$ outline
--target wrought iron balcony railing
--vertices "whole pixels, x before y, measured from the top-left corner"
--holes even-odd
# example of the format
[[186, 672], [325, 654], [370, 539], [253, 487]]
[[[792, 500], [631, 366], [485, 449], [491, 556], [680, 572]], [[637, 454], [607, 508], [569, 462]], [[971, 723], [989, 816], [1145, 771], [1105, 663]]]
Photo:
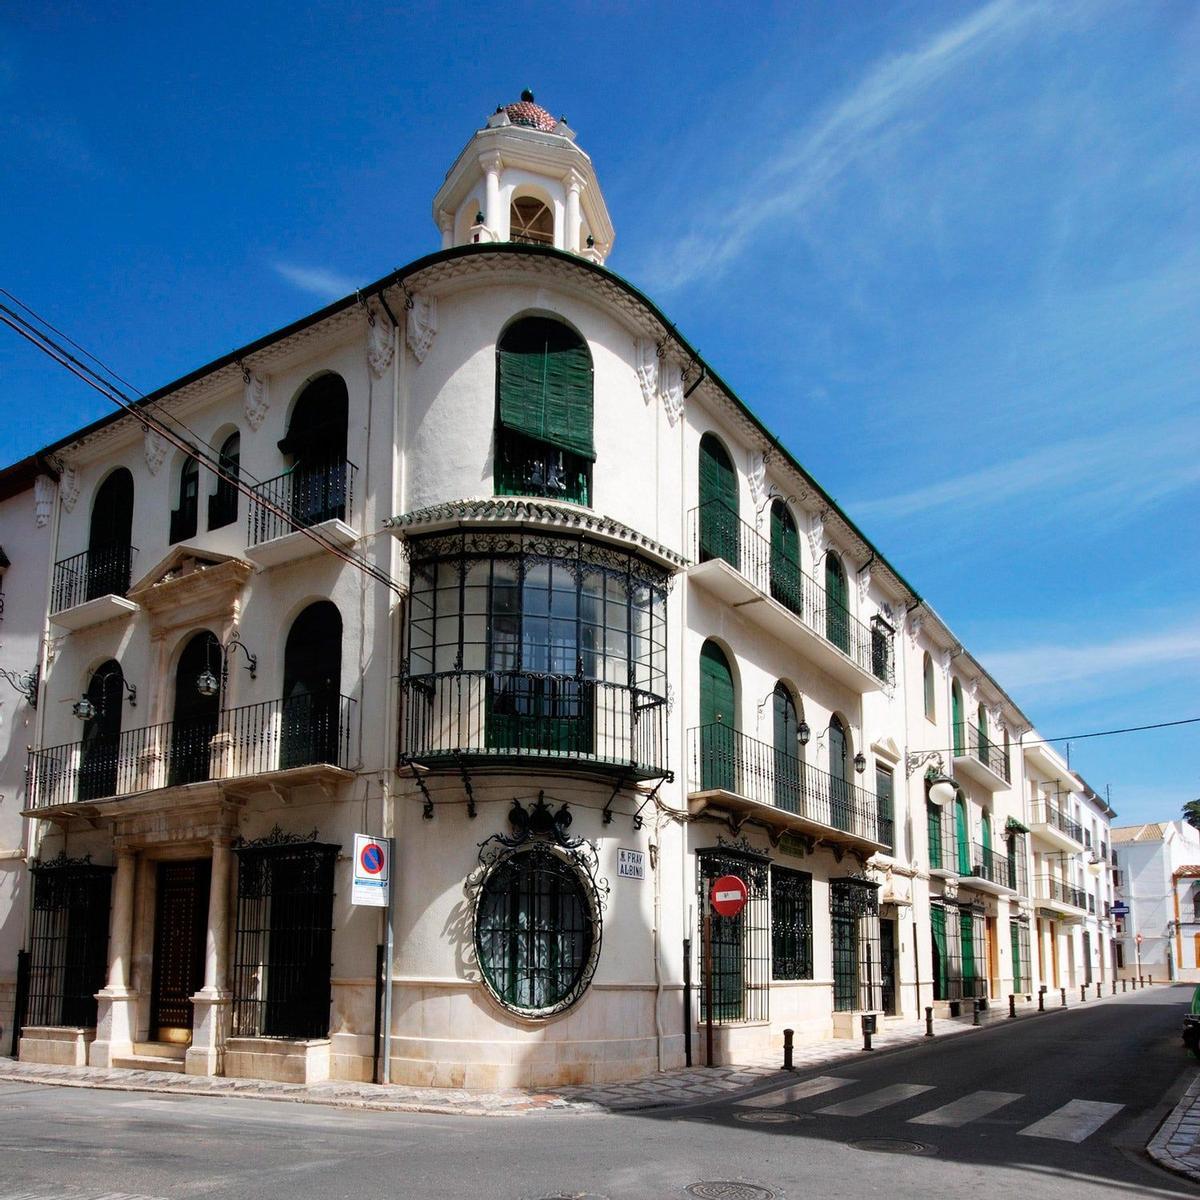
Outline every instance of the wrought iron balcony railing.
[[1037, 898], [1070, 905], [1083, 910], [1086, 906], [1087, 898], [1084, 890], [1069, 884], [1053, 876], [1044, 875], [1036, 878], [1037, 890]]
[[109, 594], [123, 597], [129, 589], [133, 559], [137, 552], [135, 547], [128, 546], [104, 546], [91, 549], [54, 563], [51, 587], [51, 613], [57, 613]]
[[721, 789], [802, 817], [812, 822], [875, 842], [880, 841], [876, 796], [853, 783], [820, 770], [792, 754], [749, 737], [728, 726], [716, 723], [689, 729], [689, 764], [688, 785], [690, 793]]
[[655, 778], [667, 775], [667, 719], [665, 698], [631, 687], [570, 675], [512, 671], [460, 671], [405, 676], [400, 681], [402, 709], [399, 760], [404, 763], [483, 763], [556, 761], [567, 770], [574, 763], [585, 769], [624, 773], [637, 778]]
[[998, 849], [977, 843], [972, 845], [972, 876], [987, 880], [996, 885], [1012, 889], [1020, 894], [1027, 894], [1025, 863], [1022, 855], [1015, 851], [1010, 857], [1006, 849]]
[[299, 463], [288, 472], [264, 482], [253, 489], [256, 495], [274, 508], [252, 501], [249, 506], [248, 545], [252, 547], [286, 535], [299, 528], [307, 528], [335, 519], [349, 522], [353, 509], [353, 489], [356, 467], [344, 459], [338, 458], [323, 462]]
[[954, 729], [954, 749], [955, 757], [969, 755], [984, 765], [1007, 782], [1011, 782], [1011, 772], [1010, 757], [1002, 745], [995, 744], [973, 724], [969, 722], [960, 722]]
[[1048, 801], [1037, 801], [1031, 805], [1031, 823], [1050, 825], [1075, 841], [1082, 844], [1084, 839], [1082, 826], [1068, 817], [1059, 807]]
[[710, 501], [690, 511], [692, 557], [697, 563], [721, 558], [753, 585], [794, 614], [804, 625], [837, 648], [862, 669], [890, 686], [894, 681], [893, 636], [889, 629], [870, 627], [855, 619], [842, 604], [827, 597], [826, 591], [795, 562], [719, 501]]
[[318, 764], [347, 768], [350, 760], [350, 734], [354, 700], [334, 693], [313, 693], [227, 710], [208, 716], [127, 730], [114, 737], [99, 736], [29, 753], [26, 780], [27, 809], [103, 800], [154, 789], [208, 781], [252, 776]]

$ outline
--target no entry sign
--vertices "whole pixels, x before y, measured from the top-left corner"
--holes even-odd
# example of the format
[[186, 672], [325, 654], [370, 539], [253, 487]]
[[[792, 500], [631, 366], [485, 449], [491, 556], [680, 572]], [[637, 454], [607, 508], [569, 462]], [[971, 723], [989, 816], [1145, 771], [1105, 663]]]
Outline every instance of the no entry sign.
[[383, 907], [387, 906], [390, 881], [390, 840], [356, 833], [351, 895], [351, 904]]
[[714, 912], [724, 917], [732, 917], [738, 915], [746, 903], [748, 894], [746, 884], [738, 876], [724, 875], [714, 881], [711, 891], [711, 902]]

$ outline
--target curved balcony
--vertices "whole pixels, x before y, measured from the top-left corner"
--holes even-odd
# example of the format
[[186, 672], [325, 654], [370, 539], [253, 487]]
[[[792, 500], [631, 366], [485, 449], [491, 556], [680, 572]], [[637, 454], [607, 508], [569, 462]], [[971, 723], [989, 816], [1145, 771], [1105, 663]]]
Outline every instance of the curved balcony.
[[426, 768], [537, 767], [594, 772], [643, 780], [667, 777], [666, 699], [635, 688], [572, 675], [514, 671], [451, 671], [404, 676], [401, 681], [400, 762]]
[[689, 730], [688, 806], [693, 815], [715, 806], [773, 827], [810, 834], [821, 840], [869, 854], [887, 848], [880, 834], [877, 798], [852, 782], [833, 776], [772, 745], [756, 740], [718, 722]]

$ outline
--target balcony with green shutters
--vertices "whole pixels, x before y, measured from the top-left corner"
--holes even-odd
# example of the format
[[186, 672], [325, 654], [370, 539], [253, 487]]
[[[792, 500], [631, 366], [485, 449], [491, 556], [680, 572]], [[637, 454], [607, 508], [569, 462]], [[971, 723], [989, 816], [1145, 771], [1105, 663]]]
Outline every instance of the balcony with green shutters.
[[954, 725], [954, 745], [953, 762], [956, 775], [965, 775], [993, 793], [1006, 790], [1011, 786], [1011, 772], [1010, 753], [1005, 747], [992, 741], [984, 730], [967, 721], [960, 721]]
[[689, 513], [690, 579], [773, 636], [801, 652], [831, 676], [861, 694], [891, 688], [894, 682], [894, 629], [878, 616], [867, 626], [849, 613], [844, 596], [836, 597], [798, 566], [798, 549], [785, 539], [768, 539], [741, 520], [734, 511], [719, 500], [707, 500]]

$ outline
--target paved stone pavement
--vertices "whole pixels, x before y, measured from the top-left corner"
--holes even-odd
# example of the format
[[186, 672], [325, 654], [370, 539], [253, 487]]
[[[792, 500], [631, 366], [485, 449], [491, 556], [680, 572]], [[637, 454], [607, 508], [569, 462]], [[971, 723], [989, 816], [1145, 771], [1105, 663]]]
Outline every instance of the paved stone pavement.
[[[482, 1115], [517, 1115], [541, 1112], [588, 1113], [631, 1110], [705, 1102], [753, 1087], [781, 1074], [781, 1052], [770, 1059], [727, 1066], [674, 1070], [631, 1083], [566, 1087], [543, 1092], [514, 1089], [493, 1092], [342, 1082], [328, 1082], [305, 1085], [276, 1083], [261, 1080], [197, 1076], [132, 1069], [57, 1066], [20, 1062], [0, 1056], [0, 1081], [141, 1092], [233, 1096], [373, 1110]], [[795, 1046], [794, 1067], [802, 1071], [863, 1056], [860, 1040], [828, 1041]], [[924, 1021], [889, 1024], [873, 1041], [878, 1052], [923, 1042]], [[951, 1020], [934, 1019], [935, 1039], [971, 1033], [970, 1018]], [[981, 1015], [984, 1025], [1006, 1018], [1000, 1008]], [[702, 1036], [693, 1044], [697, 1054], [702, 1053]], [[1031, 1015], [1027, 1009], [1018, 1020]]]
[[1159, 1164], [1200, 1183], [1200, 1071], [1197, 1072], [1188, 1089], [1147, 1146], [1147, 1151]]

